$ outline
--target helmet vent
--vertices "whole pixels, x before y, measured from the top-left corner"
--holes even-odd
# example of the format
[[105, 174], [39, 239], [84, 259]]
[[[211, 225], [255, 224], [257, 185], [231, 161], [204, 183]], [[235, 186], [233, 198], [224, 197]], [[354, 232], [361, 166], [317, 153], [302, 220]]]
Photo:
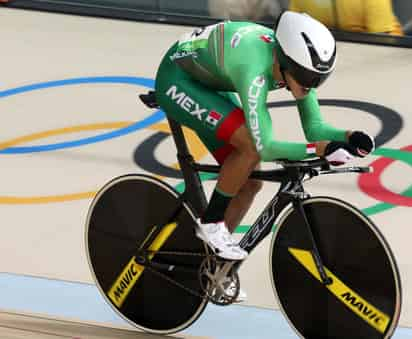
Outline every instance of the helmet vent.
[[[322, 72], [328, 72], [333, 66], [336, 54], [336, 45], [335, 47], [332, 55], [330, 59], [326, 61], [322, 61], [312, 42], [304, 32], [300, 33], [305, 41], [305, 42], [310, 54], [313, 67], [319, 71]], [[323, 54], [326, 55], [328, 54], [328, 50], [323, 50]]]

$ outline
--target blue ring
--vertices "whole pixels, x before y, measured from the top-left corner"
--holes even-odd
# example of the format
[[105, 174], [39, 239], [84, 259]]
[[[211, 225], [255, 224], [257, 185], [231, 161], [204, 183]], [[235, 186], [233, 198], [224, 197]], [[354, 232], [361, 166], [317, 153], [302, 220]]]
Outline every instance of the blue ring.
[[[89, 144], [100, 142], [125, 135], [147, 127], [156, 123], [166, 118], [164, 114], [160, 109], [147, 118], [120, 129], [102, 134], [73, 141], [44, 145], [21, 147], [10, 147], [0, 151], [0, 154], [21, 154], [28, 153], [52, 151], [56, 150], [83, 146]], [[41, 90], [54, 87], [94, 83], [104, 83], [129, 84], [153, 88], [155, 83], [154, 80], [146, 78], [128, 77], [122, 77], [96, 77], [78, 78], [55, 81], [40, 83], [16, 88], [3, 91], [0, 91], [0, 98], [3, 98], [28, 92], [37, 90]]]

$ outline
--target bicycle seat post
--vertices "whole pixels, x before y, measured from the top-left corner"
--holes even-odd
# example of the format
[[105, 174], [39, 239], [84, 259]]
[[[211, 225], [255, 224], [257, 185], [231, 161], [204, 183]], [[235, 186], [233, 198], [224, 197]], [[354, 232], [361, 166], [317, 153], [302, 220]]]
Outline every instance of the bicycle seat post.
[[177, 157], [184, 178], [185, 186], [185, 190], [183, 194], [186, 200], [190, 202], [198, 217], [202, 215], [206, 209], [207, 205], [207, 201], [200, 178], [193, 165], [194, 160], [188, 148], [181, 125], [172, 119], [167, 118], [171, 129], [173, 138], [177, 149]]

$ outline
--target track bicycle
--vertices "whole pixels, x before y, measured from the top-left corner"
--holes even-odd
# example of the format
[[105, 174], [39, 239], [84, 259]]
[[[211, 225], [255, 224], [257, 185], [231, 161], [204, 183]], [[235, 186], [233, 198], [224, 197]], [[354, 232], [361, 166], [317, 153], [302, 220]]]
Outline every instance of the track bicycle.
[[[280, 187], [240, 242], [241, 247], [250, 253], [272, 232], [269, 260], [273, 289], [283, 315], [299, 337], [311, 339], [334, 338], [390, 338], [398, 324], [401, 307], [401, 283], [395, 259], [387, 242], [372, 221], [354, 206], [342, 200], [327, 196], [312, 197], [303, 188], [304, 181], [326, 174], [369, 172], [369, 167], [331, 168], [324, 158], [304, 161], [277, 161], [281, 168], [252, 172], [251, 178], [280, 183]], [[223, 306], [232, 304], [238, 295], [240, 284], [238, 270], [242, 263], [225, 260], [216, 256], [207, 245], [195, 236], [196, 220], [208, 205], [198, 172], [219, 173], [220, 166], [196, 163], [190, 154], [180, 125], [169, 118], [169, 123], [177, 150], [177, 155], [186, 187], [182, 195], [166, 183], [152, 176], [136, 174], [125, 175], [115, 178], [102, 187], [93, 200], [86, 221], [86, 244], [88, 261], [95, 282], [106, 301], [125, 320], [144, 331], [161, 334], [169, 334], [181, 331], [191, 325], [200, 317], [208, 302]], [[151, 92], [139, 97], [149, 107], [156, 108], [155, 93]], [[225, 292], [230, 283], [236, 291], [229, 295]]]

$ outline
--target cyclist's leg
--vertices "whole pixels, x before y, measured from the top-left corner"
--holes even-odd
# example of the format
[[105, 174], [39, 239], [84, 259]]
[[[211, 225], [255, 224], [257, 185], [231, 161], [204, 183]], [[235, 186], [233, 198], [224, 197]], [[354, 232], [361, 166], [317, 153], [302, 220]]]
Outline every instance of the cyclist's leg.
[[[261, 180], [248, 179], [231, 201], [225, 213], [224, 220], [230, 231], [232, 233], [240, 223], [243, 218], [249, 209], [256, 195], [261, 189], [263, 184]], [[244, 140], [243, 133], [246, 131], [242, 130], [233, 135], [230, 141], [230, 145], [237, 145]], [[221, 95], [233, 102], [236, 106], [241, 107], [241, 105], [235, 93], [229, 92], [222, 92]], [[230, 152], [225, 153], [220, 151], [221, 152], [219, 162], [224, 163], [225, 157], [229, 156]], [[259, 163], [254, 169], [260, 169]], [[250, 145], [245, 145], [245, 147], [250, 147]]]
[[[237, 195], [232, 199], [225, 213], [224, 219], [227, 226], [230, 232], [233, 233], [237, 227], [239, 225], [250, 208], [257, 194], [262, 188], [263, 184], [261, 180], [249, 179], [241, 188]], [[260, 167], [259, 165], [255, 169], [259, 171]]]
[[[251, 134], [243, 123], [230, 138], [230, 143], [219, 149], [214, 153], [219, 162], [223, 164], [219, 177], [218, 188], [225, 192], [234, 192], [234, 196], [225, 212], [224, 217], [225, 222], [231, 233], [235, 230], [249, 209], [256, 195], [262, 187], [262, 183], [258, 180], [248, 179], [248, 177], [253, 170], [259, 168], [260, 157], [256, 151], [254, 143], [249, 136]], [[232, 173], [237, 173], [236, 177]], [[241, 163], [246, 160], [246, 163]]]

